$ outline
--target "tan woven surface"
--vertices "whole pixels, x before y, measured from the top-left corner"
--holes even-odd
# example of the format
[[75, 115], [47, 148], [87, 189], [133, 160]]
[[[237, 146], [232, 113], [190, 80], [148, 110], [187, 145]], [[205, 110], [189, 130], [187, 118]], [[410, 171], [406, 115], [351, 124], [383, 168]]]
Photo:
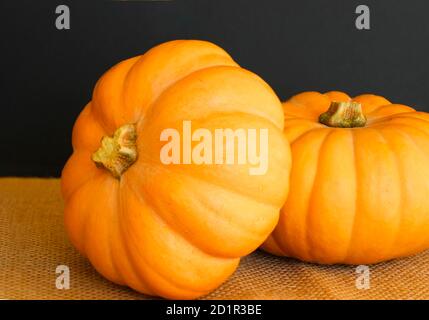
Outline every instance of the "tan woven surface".
[[[59, 179], [30, 179], [0, 178], [0, 299], [146, 299], [150, 298], [126, 288], [110, 283], [97, 274], [88, 262], [75, 251], [67, 239], [64, 230], [62, 216], [63, 207], [59, 189]], [[244, 259], [235, 274], [222, 286], [205, 298], [212, 299], [429, 299], [429, 250], [419, 255], [412, 257], [371, 266], [370, 288], [366, 290], [356, 288], [355, 283], [357, 275], [353, 266], [321, 266], [303, 263], [296, 260], [274, 257], [262, 252], [256, 252]], [[67, 265], [70, 269], [70, 290], [58, 290], [55, 285], [56, 275], [55, 270], [58, 265]]]

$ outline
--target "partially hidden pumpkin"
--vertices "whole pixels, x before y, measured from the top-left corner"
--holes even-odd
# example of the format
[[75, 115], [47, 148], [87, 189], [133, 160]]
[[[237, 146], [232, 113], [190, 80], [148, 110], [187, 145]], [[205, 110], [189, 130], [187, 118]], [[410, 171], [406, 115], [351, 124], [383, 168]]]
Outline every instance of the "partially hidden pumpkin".
[[[62, 191], [65, 202], [65, 226], [72, 243], [104, 277], [118, 284], [125, 285], [143, 293], [169, 298], [186, 299], [195, 298], [211, 292], [233, 273], [242, 257], [260, 246], [274, 228], [278, 220], [279, 211], [287, 196], [290, 165], [290, 148], [283, 134], [283, 114], [280, 101], [272, 90], [261, 78], [237, 65], [225, 51], [210, 42], [190, 40], [179, 40], [165, 43], [153, 48], [143, 55], [123, 61], [109, 70], [96, 84], [91, 102], [83, 109], [74, 126], [72, 135], [73, 153], [62, 172]], [[253, 163], [181, 163], [163, 164], [160, 154], [167, 141], [162, 141], [162, 133], [166, 129], [182, 131], [184, 121], [190, 122], [193, 129], [203, 128], [211, 133], [216, 129], [247, 130], [268, 130], [268, 158], [266, 174], [253, 175], [248, 172]]]
[[337, 263], [352, 264], [369, 264], [413, 254], [429, 248], [429, 114], [416, 111], [412, 108], [401, 104], [393, 104], [382, 97], [370, 94], [361, 95], [352, 99], [343, 92], [330, 92], [323, 94], [316, 92], [304, 92], [293, 97], [283, 104], [285, 117], [285, 135], [291, 144], [292, 156], [292, 165], [289, 196], [282, 210], [278, 226], [262, 247], [266, 250], [277, 255], [293, 257], [306, 261], [327, 264]]

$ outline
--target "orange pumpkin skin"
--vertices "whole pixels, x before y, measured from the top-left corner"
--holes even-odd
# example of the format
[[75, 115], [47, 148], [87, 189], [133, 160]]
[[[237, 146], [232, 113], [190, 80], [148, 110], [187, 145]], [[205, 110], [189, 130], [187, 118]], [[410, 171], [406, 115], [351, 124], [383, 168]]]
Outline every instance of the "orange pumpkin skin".
[[350, 264], [370, 264], [417, 253], [429, 248], [429, 114], [417, 111], [405, 105], [392, 104], [383, 97], [367, 94], [352, 99], [360, 104], [367, 119], [366, 127], [344, 128], [329, 127], [318, 122], [319, 115], [326, 111], [332, 101], [351, 101], [350, 96], [340, 92], [329, 92], [325, 94], [314, 92], [304, 92], [293, 97], [283, 104], [285, 117], [285, 135], [291, 144], [292, 156], [292, 166], [289, 196], [281, 212], [279, 222], [275, 230], [263, 245], [264, 249], [276, 255], [293, 257], [306, 261], [327, 264], [339, 263]]
[[[72, 137], [74, 151], [62, 172], [62, 191], [65, 202], [65, 226], [72, 243], [85, 256], [102, 275], [115, 283], [128, 286], [143, 293], [175, 299], [190, 299], [204, 295], [215, 289], [233, 273], [242, 257], [260, 246], [274, 228], [278, 220], [279, 211], [287, 196], [291, 157], [289, 146], [283, 135], [283, 114], [280, 101], [268, 85], [256, 75], [239, 67], [224, 50], [209, 42], [189, 40], [179, 40], [165, 43], [153, 48], [143, 55], [119, 63], [102, 76], [95, 88], [92, 100], [83, 110], [75, 124]], [[192, 121], [192, 128], [267, 128], [269, 133], [268, 169], [265, 175], [249, 175], [249, 165], [211, 165], [205, 164], [165, 165], [160, 162], [160, 151], [165, 142], [160, 142], [160, 133], [167, 128], [181, 129], [184, 120]], [[103, 136], [112, 136], [115, 131], [125, 124], [135, 124], [138, 159], [117, 179], [104, 167], [97, 167], [91, 159]]]

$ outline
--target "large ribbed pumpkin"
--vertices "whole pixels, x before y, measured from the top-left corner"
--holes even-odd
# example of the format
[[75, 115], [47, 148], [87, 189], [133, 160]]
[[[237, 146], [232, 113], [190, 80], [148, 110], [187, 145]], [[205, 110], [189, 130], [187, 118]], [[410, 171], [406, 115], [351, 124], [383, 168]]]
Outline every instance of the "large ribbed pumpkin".
[[[269, 86], [258, 76], [239, 67], [225, 51], [213, 44], [202, 41], [183, 40], [164, 43], [150, 50], [145, 54], [119, 63], [102, 76], [95, 88], [92, 100], [82, 111], [73, 129], [73, 153], [62, 172], [62, 190], [65, 201], [65, 226], [72, 242], [103, 276], [116, 283], [128, 286], [143, 293], [170, 298], [195, 298], [211, 292], [233, 273], [242, 257], [260, 246], [274, 228], [278, 220], [279, 211], [287, 196], [290, 165], [289, 145], [283, 135], [283, 114], [280, 102]], [[262, 175], [250, 174], [253, 163], [182, 163], [164, 164], [160, 156], [166, 143], [161, 137], [165, 129], [172, 129], [182, 132], [184, 120], [191, 123], [193, 128], [203, 128], [212, 133], [215, 129], [250, 130], [268, 130], [268, 168]]]
[[410, 255], [429, 248], [429, 114], [417, 111], [405, 105], [393, 104], [382, 97], [369, 94], [352, 98], [342, 92], [331, 92], [324, 94], [313, 92], [305, 92], [295, 96], [283, 104], [285, 116], [285, 135], [291, 144], [292, 156], [292, 166], [289, 196], [282, 210], [278, 225], [263, 247], [274, 254], [298, 258], [305, 261], [323, 263], [368, 264]]

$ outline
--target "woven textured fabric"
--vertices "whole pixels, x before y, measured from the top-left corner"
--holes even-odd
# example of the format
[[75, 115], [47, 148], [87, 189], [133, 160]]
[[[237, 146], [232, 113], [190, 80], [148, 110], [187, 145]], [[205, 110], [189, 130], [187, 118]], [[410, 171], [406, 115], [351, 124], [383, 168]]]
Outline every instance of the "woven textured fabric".
[[[105, 280], [91, 266], [71, 245], [66, 236], [63, 223], [63, 207], [58, 179], [36, 179], [0, 178], [0, 299], [151, 299], [151, 298]], [[258, 251], [243, 259], [237, 271], [226, 283], [205, 298], [210, 299], [429, 299], [429, 251], [411, 257], [370, 266], [370, 289], [356, 289], [357, 274], [354, 266], [322, 266], [300, 262], [292, 259], [275, 257]], [[59, 264], [70, 267], [70, 290], [60, 290], [56, 288], [56, 268]]]

